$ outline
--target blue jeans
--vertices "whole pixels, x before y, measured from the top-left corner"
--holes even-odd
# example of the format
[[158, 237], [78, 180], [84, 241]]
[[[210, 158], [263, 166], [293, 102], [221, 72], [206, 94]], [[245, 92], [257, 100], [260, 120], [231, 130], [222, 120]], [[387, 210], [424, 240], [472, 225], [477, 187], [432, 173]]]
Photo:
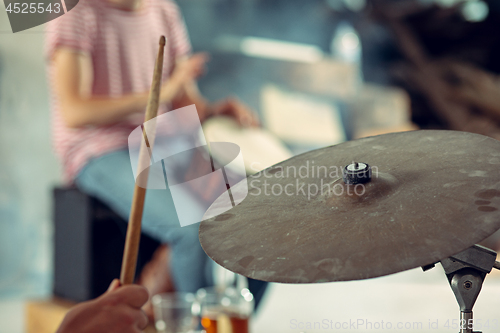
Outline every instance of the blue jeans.
[[[198, 289], [212, 284], [211, 262], [201, 247], [198, 236], [199, 223], [181, 228], [170, 192], [167, 188], [167, 190], [148, 190], [146, 195], [142, 225], [143, 232], [163, 243], [167, 243], [171, 250], [171, 259], [170, 264], [172, 277], [177, 291], [182, 292], [196, 292]], [[128, 150], [119, 150], [93, 159], [81, 170], [75, 181], [77, 186], [83, 191], [99, 199], [105, 203], [124, 219], [128, 221], [133, 194], [135, 182], [131, 166]], [[186, 203], [192, 205], [192, 209], [199, 209], [196, 205], [196, 200], [188, 198], [190, 194], [186, 193]]]

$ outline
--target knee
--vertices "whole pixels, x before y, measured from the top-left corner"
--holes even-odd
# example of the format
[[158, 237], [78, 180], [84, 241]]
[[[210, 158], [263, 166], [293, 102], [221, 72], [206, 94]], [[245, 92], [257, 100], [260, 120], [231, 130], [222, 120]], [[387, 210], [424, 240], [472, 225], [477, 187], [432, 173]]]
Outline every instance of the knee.
[[182, 227], [177, 230], [177, 234], [174, 241], [175, 245], [184, 248], [188, 248], [193, 251], [197, 250], [201, 250], [201, 246], [199, 240], [198, 229], [198, 225], [191, 225], [193, 226]]

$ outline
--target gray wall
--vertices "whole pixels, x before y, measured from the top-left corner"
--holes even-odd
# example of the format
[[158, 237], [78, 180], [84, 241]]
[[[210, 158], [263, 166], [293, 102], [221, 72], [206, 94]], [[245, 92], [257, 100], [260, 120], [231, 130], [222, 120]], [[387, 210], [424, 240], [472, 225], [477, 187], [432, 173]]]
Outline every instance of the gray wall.
[[0, 10], [0, 298], [43, 295], [50, 292], [52, 255], [51, 250], [51, 187], [59, 182], [59, 166], [52, 151], [50, 136], [50, 120], [48, 91], [43, 54], [43, 27], [31, 29], [26, 32], [12, 34], [5, 10]]

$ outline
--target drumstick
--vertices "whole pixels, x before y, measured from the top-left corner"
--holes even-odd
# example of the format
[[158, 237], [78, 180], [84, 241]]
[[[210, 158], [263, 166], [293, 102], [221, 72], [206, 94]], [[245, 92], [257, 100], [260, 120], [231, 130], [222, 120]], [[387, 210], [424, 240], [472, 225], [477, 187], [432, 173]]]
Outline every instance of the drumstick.
[[[126, 238], [120, 277], [121, 285], [132, 284], [134, 280], [135, 274], [140, 240], [142, 219], [146, 190], [138, 185], [139, 174], [135, 184]], [[163, 61], [165, 41], [165, 37], [161, 35], [158, 54], [155, 65], [153, 80], [149, 95], [145, 118], [145, 123], [157, 116], [162, 75]], [[146, 130], [144, 126], [143, 131], [144, 139], [142, 142], [139, 153], [139, 164], [138, 173], [140, 174], [142, 185], [146, 186], [149, 172], [149, 168], [142, 168], [142, 161], [146, 158], [149, 167], [150, 157], [149, 151], [152, 147], [154, 139], [154, 134], [150, 133], [149, 137], [146, 136]]]

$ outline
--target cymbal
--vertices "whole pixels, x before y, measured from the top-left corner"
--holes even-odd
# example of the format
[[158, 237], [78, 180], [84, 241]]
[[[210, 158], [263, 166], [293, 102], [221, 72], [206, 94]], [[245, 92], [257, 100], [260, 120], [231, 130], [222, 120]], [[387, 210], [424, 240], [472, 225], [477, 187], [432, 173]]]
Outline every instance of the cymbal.
[[[201, 221], [199, 232], [202, 247], [213, 260], [230, 270], [248, 277], [271, 282], [294, 283], [311, 283], [365, 279], [382, 276], [433, 263], [462, 251], [490, 235], [500, 228], [500, 141], [472, 133], [449, 131], [424, 130], [411, 132], [388, 134], [355, 140], [309, 152], [277, 164], [239, 183], [230, 189], [234, 193], [248, 191], [248, 195], [239, 205], [217, 216]], [[372, 180], [364, 184], [346, 185], [342, 179], [342, 169], [354, 161], [371, 165]], [[223, 201], [218, 198], [204, 215], [213, 216], [222, 209]]]

